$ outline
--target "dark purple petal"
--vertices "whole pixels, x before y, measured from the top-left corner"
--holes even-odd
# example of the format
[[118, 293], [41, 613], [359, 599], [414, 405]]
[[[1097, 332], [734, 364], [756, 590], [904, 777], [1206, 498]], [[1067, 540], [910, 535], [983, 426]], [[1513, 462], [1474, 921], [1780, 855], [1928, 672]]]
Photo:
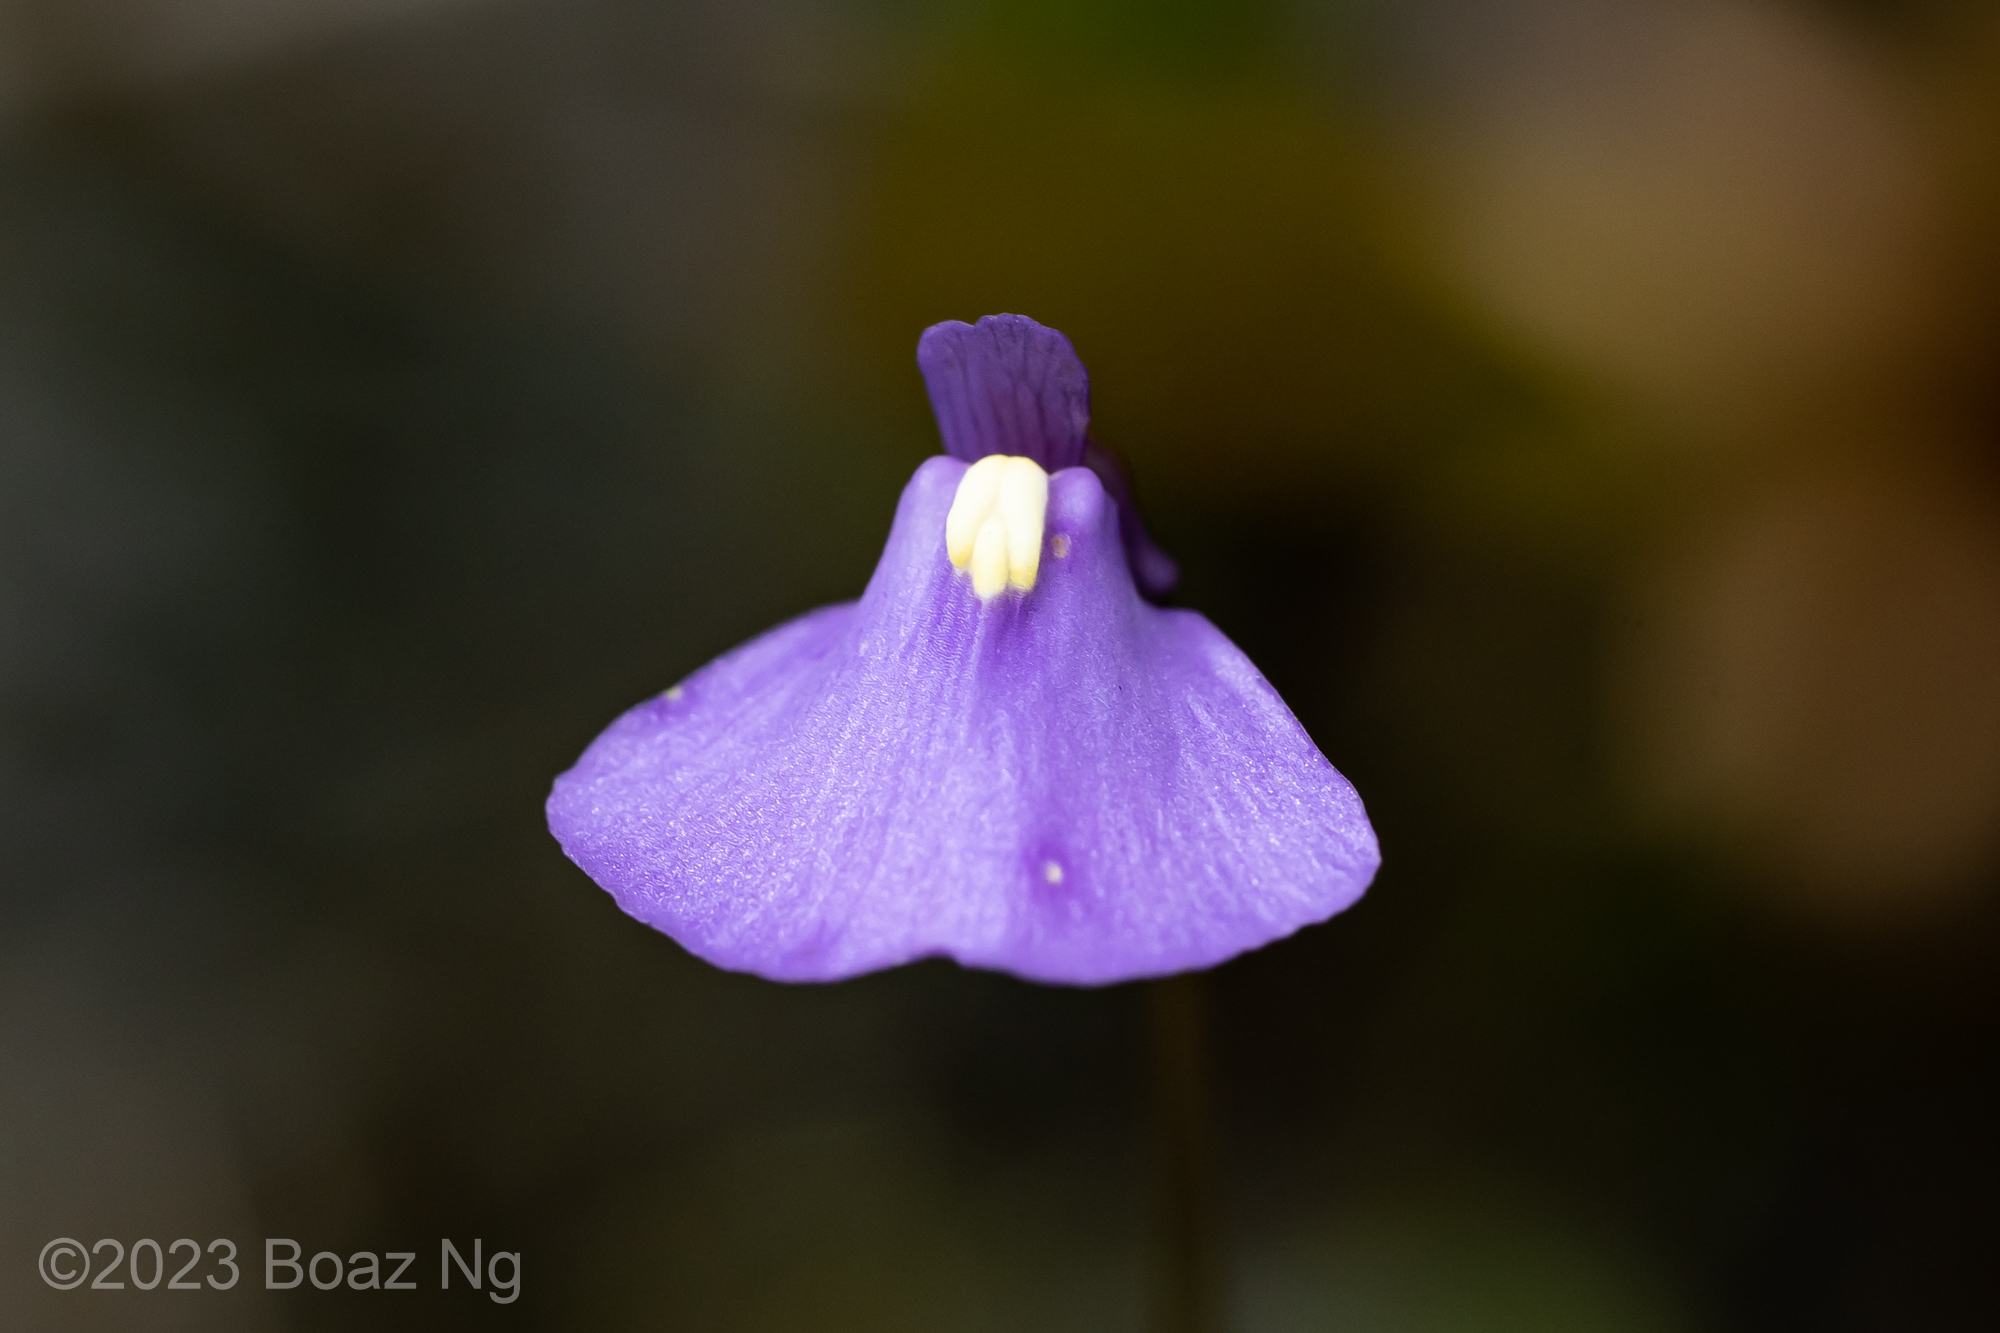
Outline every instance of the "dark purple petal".
[[1179, 581], [1179, 566], [1163, 549], [1153, 542], [1142, 521], [1129, 480], [1122, 465], [1114, 454], [1093, 439], [1087, 443], [1082, 463], [1094, 472], [1118, 507], [1121, 533], [1128, 565], [1141, 592], [1151, 600], [1163, 599]]
[[920, 338], [917, 356], [947, 453], [968, 463], [994, 453], [1031, 457], [1050, 473], [1078, 465], [1082, 460], [1089, 415], [1089, 377], [1067, 337], [1024, 316], [1003, 314], [983, 317], [974, 326], [952, 320], [929, 327]]
[[1053, 477], [1039, 583], [982, 604], [944, 553], [944, 521], [965, 463], [940, 457], [924, 464], [904, 492], [885, 553], [861, 601], [817, 610], [734, 651], [619, 719], [554, 786], [547, 813], [563, 849], [631, 913], [717, 965], [786, 980], [832, 980], [934, 954], [1043, 981], [1095, 984], [1208, 966], [1333, 915], [1364, 892], [1380, 859], [1362, 804], [1247, 659], [1199, 614], [1152, 607], [1137, 597], [1121, 546], [1117, 509], [1092, 471], [1074, 467]]

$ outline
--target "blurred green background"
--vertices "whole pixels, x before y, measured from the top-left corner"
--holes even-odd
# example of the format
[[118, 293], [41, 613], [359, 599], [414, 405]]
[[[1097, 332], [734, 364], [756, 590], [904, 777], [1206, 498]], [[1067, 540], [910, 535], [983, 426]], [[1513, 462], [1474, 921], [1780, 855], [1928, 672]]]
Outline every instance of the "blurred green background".
[[[1992, 1319], [2000, 1079], [2000, 271], [2000, 25], [1991, 6], [1917, 0], [985, 0], [5, 0], [0, 41], [0, 1323], [37, 1329], [1142, 1330], [1155, 1260], [1145, 1006], [1135, 989], [1050, 990], [932, 962], [834, 987], [783, 987], [714, 971], [617, 913], [543, 831], [547, 784], [617, 712], [776, 621], [862, 588], [908, 472], [937, 446], [912, 353], [927, 323], [1015, 310], [1067, 331], [1092, 371], [1097, 434], [1123, 453], [1193, 605], [1245, 648], [1368, 802], [1387, 860], [1359, 907], [1209, 977], [1226, 1328], [1360, 1333], [1970, 1331]], [[31, 1266], [52, 1237], [234, 1237], [247, 1277], [232, 1293], [52, 1291]], [[321, 1251], [416, 1249], [423, 1292], [261, 1291], [262, 1237]], [[441, 1236], [523, 1254], [518, 1303], [430, 1289]]]

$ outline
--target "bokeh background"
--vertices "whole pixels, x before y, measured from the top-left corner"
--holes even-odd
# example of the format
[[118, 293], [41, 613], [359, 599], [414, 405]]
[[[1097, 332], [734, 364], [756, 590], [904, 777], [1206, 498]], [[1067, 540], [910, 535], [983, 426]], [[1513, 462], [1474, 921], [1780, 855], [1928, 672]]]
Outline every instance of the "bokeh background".
[[[1044, 989], [932, 962], [834, 987], [788, 988], [714, 971], [619, 914], [544, 833], [547, 783], [613, 715], [762, 628], [863, 586], [907, 473], [937, 446], [912, 356], [925, 324], [1016, 310], [1067, 331], [1093, 372], [1097, 433], [1125, 456], [1193, 605], [1243, 645], [1366, 799], [1387, 855], [1377, 887], [1348, 913], [1208, 977], [1225, 1327], [1394, 1333], [1949, 1332], [1991, 1326], [2000, 1117], [2000, 19], [1990, 5], [1907, 0], [8, 0], [0, 6], [0, 1324], [20, 1329], [1142, 1330], [1157, 1232], [1143, 994]], [[51, 1291], [33, 1265], [53, 1237], [234, 1237], [248, 1275], [231, 1293]], [[261, 1291], [264, 1236], [334, 1251], [416, 1249], [425, 1292]], [[516, 1304], [433, 1290], [439, 1237], [523, 1253]]]

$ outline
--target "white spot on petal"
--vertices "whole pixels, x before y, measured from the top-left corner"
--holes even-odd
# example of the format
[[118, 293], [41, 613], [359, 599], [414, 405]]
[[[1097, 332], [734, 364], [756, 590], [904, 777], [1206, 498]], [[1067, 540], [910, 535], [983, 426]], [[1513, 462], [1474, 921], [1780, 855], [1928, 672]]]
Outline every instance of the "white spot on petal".
[[1059, 884], [1063, 882], [1064, 872], [1062, 867], [1056, 860], [1046, 860], [1043, 866], [1043, 877], [1049, 884]]

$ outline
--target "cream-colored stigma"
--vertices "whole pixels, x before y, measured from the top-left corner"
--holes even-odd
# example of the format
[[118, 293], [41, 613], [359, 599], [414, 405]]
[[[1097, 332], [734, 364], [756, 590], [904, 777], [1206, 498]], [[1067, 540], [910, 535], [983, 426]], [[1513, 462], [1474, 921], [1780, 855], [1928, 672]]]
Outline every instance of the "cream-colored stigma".
[[1049, 475], [1032, 459], [1021, 456], [989, 455], [972, 464], [959, 483], [946, 523], [946, 549], [955, 568], [970, 571], [975, 594], [988, 601], [1009, 586], [1021, 591], [1032, 590], [1037, 579], [1048, 499]]

